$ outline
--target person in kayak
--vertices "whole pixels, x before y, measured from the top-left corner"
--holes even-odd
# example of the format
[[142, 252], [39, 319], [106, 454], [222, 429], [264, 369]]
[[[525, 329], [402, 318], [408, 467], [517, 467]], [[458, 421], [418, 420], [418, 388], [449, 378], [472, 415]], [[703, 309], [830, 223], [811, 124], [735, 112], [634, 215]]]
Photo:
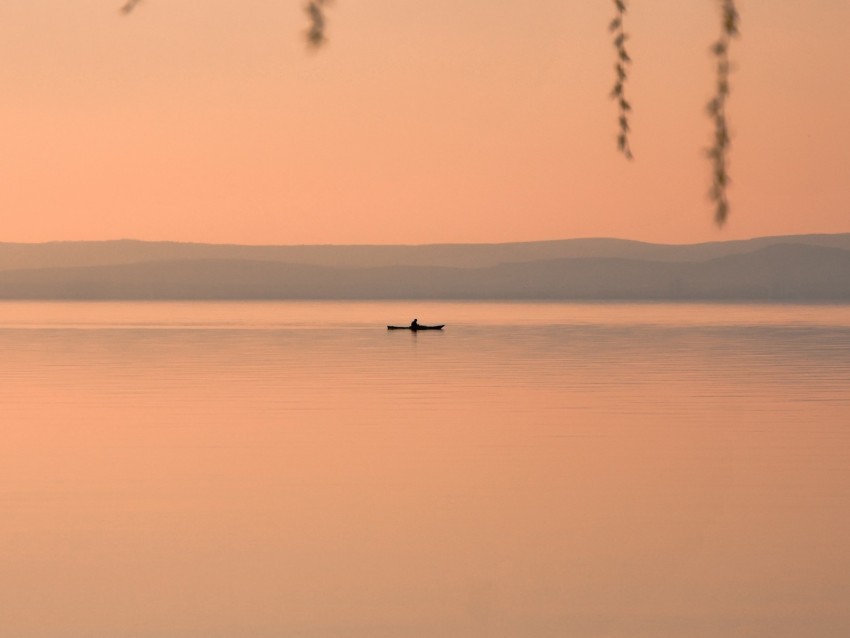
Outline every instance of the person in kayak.
[[419, 328], [418, 319], [416, 318], [414, 318], [410, 325], [410, 329], [415, 330]]

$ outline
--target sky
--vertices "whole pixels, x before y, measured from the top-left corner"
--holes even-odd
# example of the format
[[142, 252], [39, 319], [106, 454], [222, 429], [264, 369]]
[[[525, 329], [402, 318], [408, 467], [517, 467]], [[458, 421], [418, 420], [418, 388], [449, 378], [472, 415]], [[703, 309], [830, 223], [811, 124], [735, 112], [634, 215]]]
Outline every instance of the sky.
[[713, 92], [713, 61], [708, 48], [719, 32], [719, 3], [714, 0], [657, 0], [631, 3], [626, 25], [633, 62], [626, 92], [633, 107], [631, 145], [636, 159], [629, 162], [616, 152], [617, 110], [608, 96], [614, 81], [614, 49], [606, 27], [615, 14], [613, 1], [579, 0], [337, 0], [328, 11], [328, 44], [314, 53], [304, 45], [307, 20], [301, 0], [144, 0], [129, 17], [119, 15], [121, 0], [28, 0], [0, 3], [0, 140], [0, 242], [32, 242], [123, 238], [245, 244], [403, 244], [522, 241], [606, 236], [667, 243], [686, 243], [784, 234], [850, 232], [850, 55], [850, 0], [738, 0], [742, 35], [733, 45], [734, 68], [728, 114], [733, 136], [729, 223], [718, 229], [708, 197], [710, 167], [704, 153], [713, 131], [703, 108]]

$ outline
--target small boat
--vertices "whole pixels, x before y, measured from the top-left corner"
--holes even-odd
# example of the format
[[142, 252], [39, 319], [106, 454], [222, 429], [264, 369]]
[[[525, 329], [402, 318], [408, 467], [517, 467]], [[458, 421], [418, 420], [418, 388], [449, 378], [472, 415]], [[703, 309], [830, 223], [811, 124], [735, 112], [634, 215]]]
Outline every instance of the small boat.
[[414, 326], [410, 325], [406, 326], [396, 326], [388, 325], [387, 328], [389, 330], [411, 330], [415, 332], [423, 330], [442, 330], [446, 324], [442, 324], [440, 325], [418, 325]]

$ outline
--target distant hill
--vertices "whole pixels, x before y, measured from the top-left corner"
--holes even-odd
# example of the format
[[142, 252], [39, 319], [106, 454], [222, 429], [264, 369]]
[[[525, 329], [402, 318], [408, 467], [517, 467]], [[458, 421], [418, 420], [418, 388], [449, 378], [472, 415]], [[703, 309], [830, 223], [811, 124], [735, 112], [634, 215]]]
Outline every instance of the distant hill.
[[702, 261], [727, 255], [749, 253], [764, 247], [781, 244], [801, 244], [850, 250], [850, 233], [768, 237], [755, 239], [683, 245], [654, 244], [621, 239], [597, 238], [493, 244], [369, 245], [336, 246], [332, 245], [253, 246], [124, 240], [93, 242], [54, 242], [38, 244], [0, 243], [0, 270], [116, 265], [143, 262], [198, 260], [236, 260], [271, 261], [348, 268], [391, 266], [486, 267], [500, 264], [557, 259], [592, 258], [614, 258], [659, 261]]
[[484, 245], [375, 246], [240, 246], [123, 241], [34, 244], [0, 244], [0, 299], [532, 299], [799, 300], [850, 301], [850, 234], [793, 236], [688, 245], [660, 245], [612, 239], [592, 239]]

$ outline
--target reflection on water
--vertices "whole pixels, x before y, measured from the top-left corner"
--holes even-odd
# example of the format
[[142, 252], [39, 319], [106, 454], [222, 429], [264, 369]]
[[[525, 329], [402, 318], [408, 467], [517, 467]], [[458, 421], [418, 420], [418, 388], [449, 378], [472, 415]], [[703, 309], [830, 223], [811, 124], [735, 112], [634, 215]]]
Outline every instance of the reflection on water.
[[[445, 636], [850, 636], [850, 428], [850, 308], [842, 306], [390, 303], [102, 304], [0, 303], [0, 605], [0, 635], [20, 637]], [[417, 316], [424, 323], [448, 323], [445, 333], [387, 332], [383, 326]]]

